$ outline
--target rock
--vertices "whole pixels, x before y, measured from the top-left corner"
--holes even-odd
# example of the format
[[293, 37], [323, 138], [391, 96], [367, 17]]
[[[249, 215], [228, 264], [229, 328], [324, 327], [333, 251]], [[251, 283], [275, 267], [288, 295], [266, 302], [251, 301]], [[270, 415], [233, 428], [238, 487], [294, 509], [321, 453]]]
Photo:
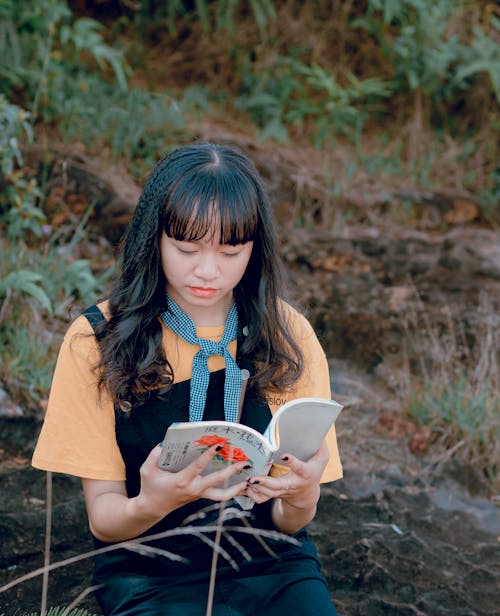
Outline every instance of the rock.
[[19, 406], [15, 404], [5, 391], [4, 389], [0, 388], [0, 417], [21, 417], [24, 415], [24, 411]]

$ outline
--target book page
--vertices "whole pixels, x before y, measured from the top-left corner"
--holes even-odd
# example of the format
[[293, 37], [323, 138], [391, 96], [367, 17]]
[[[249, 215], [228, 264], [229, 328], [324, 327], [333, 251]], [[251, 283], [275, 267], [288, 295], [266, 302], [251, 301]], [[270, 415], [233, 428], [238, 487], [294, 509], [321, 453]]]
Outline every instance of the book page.
[[[159, 465], [165, 470], [176, 472], [183, 469], [210, 447], [214, 445], [221, 445], [221, 450], [216, 453], [212, 461], [203, 474], [222, 469], [230, 463], [245, 461], [253, 467], [244, 473], [249, 476], [253, 474], [266, 474], [270, 467], [271, 450], [263, 438], [257, 431], [238, 424], [232, 424], [225, 422], [209, 422], [202, 422], [173, 424], [167, 431], [163, 445]], [[242, 480], [241, 474], [232, 479], [229, 486]]]
[[308, 459], [317, 452], [329, 429], [340, 413], [342, 406], [332, 400], [309, 398], [305, 398], [290, 401], [277, 412], [270, 427], [274, 427], [275, 436], [277, 441], [278, 450], [273, 458], [279, 463], [279, 456], [285, 453], [290, 453], [304, 461]]

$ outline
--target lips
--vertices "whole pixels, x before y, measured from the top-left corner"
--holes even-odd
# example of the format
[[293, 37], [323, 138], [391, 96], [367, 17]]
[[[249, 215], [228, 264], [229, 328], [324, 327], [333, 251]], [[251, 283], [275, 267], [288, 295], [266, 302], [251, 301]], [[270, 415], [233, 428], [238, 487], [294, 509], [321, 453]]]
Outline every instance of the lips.
[[190, 286], [189, 289], [192, 294], [198, 297], [206, 298], [211, 297], [217, 293], [217, 289], [211, 288]]

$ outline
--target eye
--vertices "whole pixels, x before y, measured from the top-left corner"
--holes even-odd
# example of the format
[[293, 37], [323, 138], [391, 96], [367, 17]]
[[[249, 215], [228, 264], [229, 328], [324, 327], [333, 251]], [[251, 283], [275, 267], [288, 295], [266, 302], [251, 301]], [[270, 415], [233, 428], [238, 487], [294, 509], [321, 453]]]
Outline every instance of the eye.
[[239, 251], [222, 251], [222, 254], [227, 257], [235, 257], [239, 255], [241, 251], [237, 250]]
[[182, 254], [189, 255], [195, 255], [198, 251], [198, 247], [194, 244], [189, 242], [174, 240], [174, 244], [178, 251]]

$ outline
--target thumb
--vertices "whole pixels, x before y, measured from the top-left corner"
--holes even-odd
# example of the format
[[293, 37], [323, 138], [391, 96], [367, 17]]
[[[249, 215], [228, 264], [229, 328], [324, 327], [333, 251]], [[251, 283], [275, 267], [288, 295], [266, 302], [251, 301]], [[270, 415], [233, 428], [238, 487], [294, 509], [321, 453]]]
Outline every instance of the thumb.
[[161, 443], [153, 448], [148, 455], [142, 466], [143, 469], [151, 468], [153, 466], [158, 466], [159, 458], [162, 450]]

